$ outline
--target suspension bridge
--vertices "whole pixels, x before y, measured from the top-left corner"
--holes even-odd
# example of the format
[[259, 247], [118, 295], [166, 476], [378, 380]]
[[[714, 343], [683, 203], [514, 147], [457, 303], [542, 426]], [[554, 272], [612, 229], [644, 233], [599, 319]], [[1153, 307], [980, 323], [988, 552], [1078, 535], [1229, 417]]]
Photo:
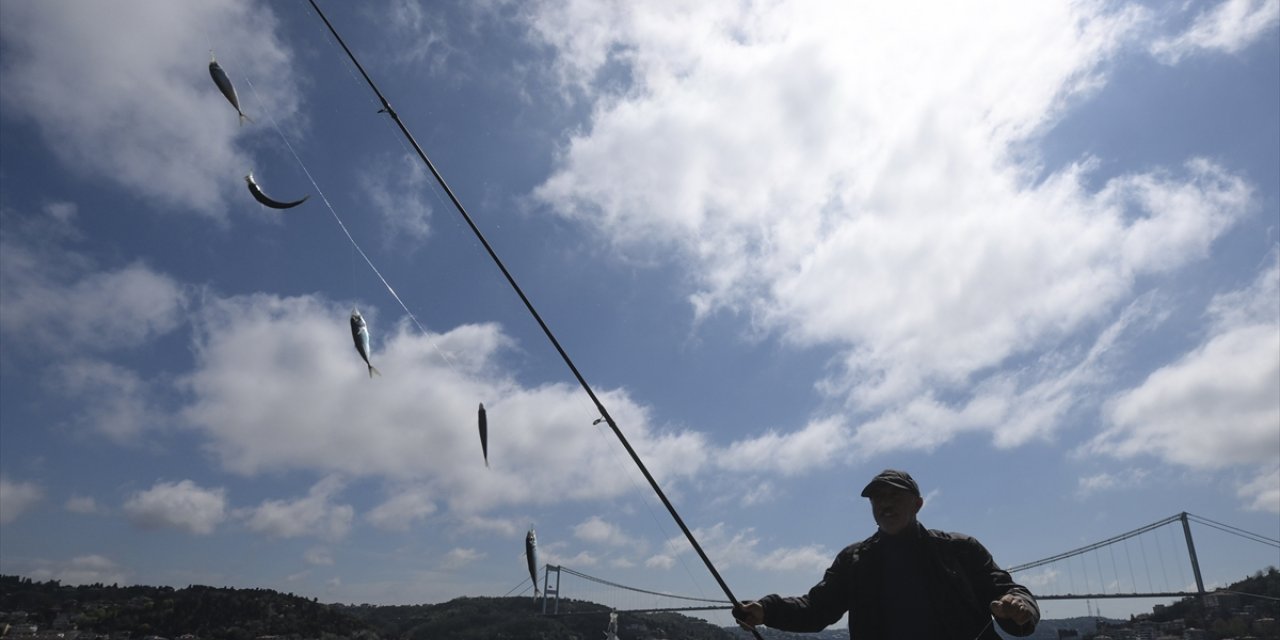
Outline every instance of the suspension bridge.
[[[1198, 597], [1202, 600], [1213, 592], [1206, 589], [1191, 524], [1230, 534], [1245, 541], [1280, 549], [1280, 541], [1183, 512], [1086, 546], [1007, 568], [1017, 581], [1031, 589], [1039, 600], [1093, 600], [1113, 598], [1165, 598]], [[560, 608], [562, 597], [598, 603], [618, 613], [646, 613], [729, 610], [731, 606], [727, 600], [668, 593], [620, 584], [563, 566], [547, 564], [544, 568], [541, 610], [544, 615], [574, 615]]]

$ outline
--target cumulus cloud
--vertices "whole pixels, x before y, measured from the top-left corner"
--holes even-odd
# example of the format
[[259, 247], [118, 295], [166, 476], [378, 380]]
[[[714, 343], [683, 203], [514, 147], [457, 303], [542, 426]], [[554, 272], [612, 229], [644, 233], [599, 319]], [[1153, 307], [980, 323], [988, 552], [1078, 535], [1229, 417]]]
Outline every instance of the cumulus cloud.
[[45, 492], [37, 483], [29, 482], [14, 481], [0, 475], [0, 524], [6, 524], [15, 520], [41, 500]]
[[459, 521], [458, 528], [463, 532], [482, 532], [505, 538], [515, 538], [524, 533], [520, 523], [510, 519], [487, 517], [475, 514], [464, 514]]
[[1119, 488], [1131, 488], [1142, 486], [1150, 474], [1149, 470], [1138, 468], [1131, 468], [1117, 473], [1103, 472], [1079, 478], [1077, 484], [1077, 496], [1084, 497], [1100, 492], [1113, 490]]
[[902, 449], [935, 450], [954, 438], [967, 433], [990, 432], [997, 447], [1013, 448], [1034, 439], [1045, 439], [1051, 436], [1060, 422], [1075, 405], [1075, 398], [1102, 390], [1111, 381], [1110, 370], [1116, 359], [1125, 355], [1122, 345], [1127, 337], [1162, 322], [1167, 315], [1158, 295], [1146, 294], [1132, 301], [1114, 322], [1101, 331], [1087, 349], [1058, 349], [1016, 369], [994, 373], [970, 389], [967, 401], [952, 403], [943, 402], [931, 391], [902, 402], [859, 425], [853, 438], [852, 447], [861, 458]]
[[81, 405], [76, 420], [89, 429], [121, 442], [133, 441], [147, 431], [164, 425], [167, 415], [160, 410], [153, 396], [153, 385], [131, 370], [102, 360], [78, 359], [55, 366], [48, 385], [63, 397], [75, 397]]
[[[810, 573], [828, 568], [835, 554], [817, 545], [794, 548], [761, 549], [761, 542], [751, 527], [734, 532], [729, 530], [725, 523], [718, 523], [712, 527], [693, 529], [694, 536], [710, 557], [714, 557], [719, 567], [746, 566], [761, 570], [783, 572], [798, 571]], [[693, 552], [685, 537], [677, 537], [668, 541], [663, 552], [655, 554], [646, 560], [646, 567], [664, 569], [673, 567], [677, 556]]]
[[39, 581], [57, 580], [68, 585], [113, 584], [127, 583], [130, 574], [128, 570], [106, 556], [95, 554], [79, 556], [61, 562], [41, 562], [26, 573], [32, 580]]
[[[595, 414], [585, 408], [578, 388], [563, 383], [526, 388], [509, 379], [501, 358], [512, 342], [496, 325], [464, 325], [442, 334], [425, 335], [408, 325], [384, 326], [376, 310], [361, 304], [373, 332], [373, 359], [384, 375], [371, 381], [352, 346], [347, 322], [350, 306], [311, 297], [284, 298], [256, 295], [207, 301], [196, 320], [196, 369], [181, 382], [193, 399], [182, 413], [184, 421], [208, 438], [208, 447], [228, 470], [249, 475], [267, 469], [300, 469], [358, 477], [378, 477], [420, 486], [461, 516], [483, 512], [496, 506], [612, 497], [633, 489], [631, 481], [616, 472], [617, 444], [608, 434], [592, 434]], [[601, 395], [657, 478], [667, 484], [696, 474], [708, 458], [704, 437], [693, 432], [662, 432], [650, 426], [646, 411], [621, 391], [601, 391]], [[482, 400], [487, 407], [491, 468], [484, 467], [475, 430], [475, 406]]]
[[1264, 469], [1253, 478], [1241, 484], [1237, 491], [1238, 495], [1245, 503], [1246, 508], [1256, 511], [1263, 511], [1280, 514], [1280, 464], [1268, 470]]
[[125, 502], [123, 509], [129, 520], [136, 525], [148, 529], [173, 529], [201, 535], [212, 534], [227, 515], [227, 502], [225, 489], [209, 489], [201, 487], [189, 479], [177, 482], [158, 482], [152, 488], [134, 493]]
[[1225, 53], [1237, 53], [1255, 42], [1263, 35], [1275, 29], [1280, 22], [1280, 0], [1225, 0], [1211, 10], [1200, 13], [1185, 31], [1173, 37], [1161, 38], [1152, 43], [1149, 52], [1164, 64], [1176, 64], [1185, 57], [1201, 51], [1213, 51]]
[[401, 64], [414, 64], [416, 69], [423, 65], [432, 73], [438, 73], [448, 68], [453, 60], [462, 53], [450, 41], [450, 30], [443, 12], [425, 11], [420, 3], [409, 0], [396, 0], [388, 5], [370, 9], [367, 13], [370, 20], [376, 22], [387, 37], [379, 44], [385, 48], [384, 55]]
[[[1210, 328], [1201, 345], [1149, 375], [1141, 385], [1117, 395], [1106, 407], [1107, 427], [1083, 448], [1087, 451], [1126, 459], [1149, 454], [1169, 462], [1197, 469], [1218, 469], [1236, 465], [1261, 466], [1266, 477], [1280, 458], [1280, 360], [1275, 355], [1280, 352], [1280, 265], [1272, 263], [1265, 267], [1252, 284], [1241, 290], [1216, 296], [1208, 309]], [[1263, 489], [1263, 483], [1245, 485]]]
[[840, 462], [847, 456], [852, 442], [852, 430], [838, 418], [828, 418], [812, 422], [800, 430], [785, 434], [770, 432], [759, 437], [732, 443], [719, 457], [718, 464], [725, 469], [738, 469], [747, 468], [758, 471], [772, 471], [787, 476], [799, 475]]
[[574, 526], [573, 533], [576, 538], [591, 543], [617, 547], [625, 547], [635, 545], [636, 541], [625, 533], [620, 527], [604, 520], [598, 516], [593, 516]]
[[304, 561], [311, 565], [322, 566], [326, 566], [334, 564], [333, 554], [331, 549], [324, 547], [311, 547], [304, 552]]
[[[932, 418], [962, 412], [974, 427], [994, 430], [1003, 447], [1052, 432], [1077, 399], [1074, 390], [1051, 379], [1072, 367], [1045, 367], [1045, 378], [1019, 378], [999, 370], [1007, 362], [1037, 355], [1099, 325], [1129, 303], [1139, 277], [1172, 272], [1206, 256], [1211, 243], [1253, 208], [1252, 190], [1242, 179], [1207, 159], [1108, 178], [1100, 189], [1092, 185], [1098, 162], [1087, 158], [1044, 175], [1031, 145], [1073, 105], [1105, 82], [1108, 63], [1150, 17], [1140, 8], [1088, 3], [991, 2], [987, 6], [898, 3], [872, 8], [827, 3], [679, 3], [634, 5], [543, 3], [533, 13], [532, 34], [557, 50], [561, 77], [593, 103], [591, 121], [566, 140], [553, 173], [533, 194], [554, 213], [590, 225], [624, 254], [680, 256], [695, 283], [689, 299], [698, 315], [733, 311], [797, 344], [835, 347], [839, 366], [820, 386], [867, 420], [852, 442], [859, 450], [880, 422], [917, 425], [905, 446], [937, 446], [964, 430]], [[623, 91], [597, 79], [622, 66], [632, 81]], [[1046, 394], [1048, 405], [1025, 401], [1034, 393]]]
[[367, 520], [377, 528], [393, 531], [405, 531], [436, 511], [436, 507], [427, 491], [420, 489], [407, 489], [398, 493], [372, 509], [366, 516]]
[[322, 480], [312, 487], [306, 496], [293, 500], [267, 500], [256, 507], [237, 511], [250, 530], [278, 538], [290, 538], [314, 536], [329, 540], [342, 540], [350, 530], [354, 516], [354, 509], [350, 505], [333, 503], [333, 499], [342, 491], [344, 485], [340, 479], [331, 476]]
[[6, 345], [25, 353], [58, 354], [87, 351], [94, 352], [135, 347], [178, 326], [187, 296], [179, 283], [139, 262], [116, 268], [104, 267], [64, 247], [80, 235], [75, 223], [78, 208], [69, 203], [56, 203], [26, 218], [5, 211], [6, 227], [0, 234], [0, 333], [6, 337]]
[[[226, 0], [188, 5], [146, 0], [99, 5], [60, 1], [6, 5], [0, 27], [6, 55], [0, 71], [6, 77], [0, 97], [10, 115], [31, 119], [60, 159], [73, 169], [111, 182], [178, 212], [198, 212], [217, 216], [226, 209], [225, 194], [243, 188], [240, 180], [246, 166], [253, 166], [236, 141], [261, 124], [240, 127], [235, 111], [219, 93], [207, 72], [209, 47], [213, 49], [238, 90], [241, 105], [250, 116], [267, 122], [266, 112], [284, 121], [298, 109], [289, 52], [276, 36], [277, 22], [270, 7], [239, 0]], [[248, 89], [251, 79], [269, 79], [256, 84], [262, 95]]]
[[430, 184], [431, 179], [416, 157], [406, 155], [393, 159], [373, 162], [359, 175], [359, 183], [367, 201], [382, 219], [381, 227], [384, 231], [384, 237], [389, 244], [397, 240], [417, 242], [426, 238], [431, 232], [430, 222], [433, 210], [426, 196], [434, 186]]
[[485, 557], [485, 554], [474, 549], [466, 548], [454, 548], [445, 555], [441, 563], [441, 568], [445, 570], [455, 570], [463, 567]]
[[767, 503], [773, 501], [777, 496], [778, 490], [774, 483], [767, 481], [760, 481], [748, 488], [741, 498], [742, 506], [749, 507]]
[[65, 504], [65, 509], [73, 513], [84, 514], [102, 514], [107, 512], [106, 508], [99, 505], [93, 497], [87, 496], [74, 495], [69, 498]]

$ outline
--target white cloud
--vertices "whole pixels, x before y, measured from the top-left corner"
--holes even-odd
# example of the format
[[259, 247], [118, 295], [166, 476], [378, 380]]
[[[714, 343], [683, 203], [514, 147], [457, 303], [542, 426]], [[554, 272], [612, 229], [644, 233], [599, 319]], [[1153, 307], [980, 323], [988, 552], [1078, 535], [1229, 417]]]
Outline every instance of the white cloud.
[[1077, 484], [1077, 496], [1082, 498], [1100, 492], [1114, 490], [1118, 488], [1130, 489], [1144, 485], [1147, 478], [1150, 474], [1149, 470], [1138, 468], [1130, 468], [1117, 473], [1103, 472], [1079, 478]]
[[761, 567], [769, 568], [776, 571], [821, 572], [830, 566], [836, 555], [819, 545], [810, 545], [805, 547], [776, 549], [765, 555], [759, 562]]
[[1176, 361], [1153, 372], [1140, 386], [1117, 395], [1107, 410], [1108, 427], [1087, 446], [1089, 450], [1126, 459], [1141, 454], [1157, 455], [1167, 461], [1203, 470], [1241, 464], [1273, 464], [1280, 455], [1280, 357], [1280, 269], [1270, 265], [1247, 289], [1216, 297], [1209, 310], [1215, 321], [1203, 343]]
[[28, 572], [28, 576], [35, 581], [57, 580], [68, 585], [113, 584], [127, 583], [130, 572], [109, 558], [96, 554], [90, 554], [55, 563], [43, 562], [37, 567]]
[[48, 229], [53, 209], [46, 211], [46, 218], [14, 223], [18, 231], [0, 234], [0, 330], [9, 345], [20, 351], [58, 354], [85, 351], [99, 352], [112, 349], [135, 347], [178, 326], [187, 295], [176, 281], [138, 262], [116, 269], [102, 269], [84, 257], [56, 245], [65, 235], [78, 233], [70, 223], [60, 223], [57, 232]]
[[[415, 72], [424, 67], [434, 74], [447, 70], [462, 53], [449, 42], [449, 27], [442, 11], [424, 11], [423, 4], [410, 0], [395, 0], [387, 5], [371, 6], [366, 13], [369, 20], [377, 24], [384, 37], [378, 44], [385, 48], [385, 54], [397, 63], [414, 65]], [[470, 3], [464, 8], [473, 9], [479, 7], [478, 3]]]
[[152, 488], [134, 493], [124, 504], [123, 509], [130, 521], [140, 527], [151, 529], [167, 528], [202, 535], [212, 534], [227, 515], [227, 502], [225, 489], [207, 489], [199, 486], [189, 479], [176, 482], [158, 482]]
[[366, 515], [366, 519], [378, 528], [391, 531], [406, 531], [414, 524], [420, 522], [437, 510], [428, 491], [420, 489], [407, 489], [401, 491], [373, 509]]
[[1238, 487], [1237, 494], [1245, 502], [1246, 508], [1256, 511], [1263, 511], [1280, 514], [1280, 464], [1269, 469], [1264, 469], [1253, 478], [1243, 483]]
[[932, 392], [902, 402], [858, 426], [852, 446], [863, 458], [896, 450], [913, 449], [932, 451], [965, 433], [991, 432], [996, 447], [1011, 448], [1035, 439], [1044, 440], [1051, 437], [1062, 420], [1075, 407], [1076, 399], [1104, 389], [1110, 380], [1109, 370], [1124, 353], [1123, 343], [1130, 334], [1144, 330], [1163, 321], [1167, 315], [1159, 296], [1148, 294], [1139, 297], [1129, 304], [1114, 322], [1101, 331], [1087, 350], [1058, 349], [1016, 369], [994, 373], [970, 389], [967, 399], [954, 405], [938, 400]]
[[0, 475], [0, 524], [7, 524], [15, 520], [41, 500], [44, 493], [42, 488], [37, 483], [14, 481]]
[[325, 547], [310, 547], [304, 553], [304, 561], [310, 565], [321, 566], [334, 565], [334, 560], [332, 550]]
[[754, 471], [773, 471], [786, 476], [799, 475], [843, 461], [849, 452], [852, 442], [852, 431], [838, 418], [827, 418], [812, 422], [798, 431], [786, 434], [771, 432], [756, 438], [733, 443], [719, 455], [718, 464], [723, 469], [750, 469]]
[[290, 538], [314, 536], [329, 540], [342, 540], [350, 530], [354, 516], [354, 510], [350, 505], [335, 504], [331, 501], [343, 489], [343, 483], [335, 477], [327, 477], [312, 487], [307, 496], [290, 501], [282, 500], [268, 500], [253, 508], [237, 510], [250, 530], [279, 538]]
[[[1280, 351], [1280, 265], [1269, 264], [1248, 288], [1215, 297], [1209, 308], [1211, 326], [1203, 342], [1187, 354], [1150, 374], [1141, 385], [1117, 395], [1106, 408], [1107, 427], [1082, 449], [1126, 459], [1145, 454], [1196, 469], [1218, 469], [1233, 466], [1253, 466], [1263, 470], [1260, 477], [1266, 477], [1280, 459]], [[1251, 482], [1243, 486], [1256, 491], [1257, 504], [1267, 504], [1271, 493], [1266, 483]]]
[[[1100, 190], [1089, 186], [1098, 163], [1087, 159], [1036, 180], [1042, 169], [1030, 145], [1075, 103], [1104, 82], [1107, 64], [1148, 17], [1139, 7], [1112, 11], [1101, 3], [991, 2], [985, 6], [896, 3], [871, 8], [833, 3], [676, 3], [635, 5], [546, 3], [533, 14], [533, 33], [557, 49], [563, 77], [594, 102], [591, 122], [567, 140], [554, 172], [534, 193], [555, 213], [593, 226], [621, 252], [684, 257], [697, 287], [689, 297], [697, 313], [739, 312], [796, 344], [835, 347], [841, 366], [820, 387], [866, 417], [852, 447], [937, 447], [963, 430], [939, 418], [960, 412], [974, 429], [994, 429], [1002, 447], [1050, 434], [1077, 400], [1076, 386], [1056, 384], [1062, 366], [1044, 366], [1044, 379], [1019, 378], [998, 368], [1091, 330], [1129, 302], [1139, 276], [1169, 273], [1206, 256], [1211, 243], [1254, 206], [1249, 185], [1212, 162], [1191, 158], [1184, 166], [1111, 177]], [[597, 72], [624, 64], [635, 82], [624, 91], [594, 93]], [[894, 444], [874, 436], [881, 422], [901, 436]]]
[[107, 512], [106, 508], [99, 505], [93, 497], [74, 495], [66, 501], [65, 508], [71, 512], [81, 514], [103, 514]]
[[441, 563], [441, 568], [445, 570], [455, 570], [463, 567], [485, 557], [485, 554], [474, 549], [466, 548], [454, 548], [447, 553]]
[[1037, 587], [1043, 587], [1051, 585], [1056, 585], [1060, 577], [1060, 572], [1056, 569], [1052, 567], [1046, 567], [1033, 573], [1021, 572], [1015, 577], [1018, 582], [1034, 591]]
[[1184, 32], [1174, 37], [1157, 39], [1150, 47], [1151, 54], [1165, 64], [1176, 64], [1183, 58], [1201, 51], [1215, 51], [1225, 53], [1238, 53], [1280, 24], [1280, 0], [1226, 0], [1211, 10], [1201, 13]]
[[[751, 527], [731, 533], [722, 521], [709, 528], [694, 529], [693, 534], [709, 557], [714, 558], [718, 567], [746, 566], [761, 570], [784, 572], [797, 571], [807, 573], [827, 569], [836, 554], [816, 545], [793, 548], [784, 547], [766, 551], [760, 549], [760, 541]], [[677, 537], [667, 541], [666, 551], [652, 556], [646, 560], [646, 567], [666, 569], [673, 567], [677, 556], [693, 552], [685, 537]]]
[[673, 554], [661, 553], [649, 557], [645, 562], [645, 567], [652, 569], [661, 569], [666, 570], [672, 568], [675, 564], [675, 558]]
[[[87, 5], [70, 0], [5, 5], [0, 34], [6, 50], [2, 99], [8, 114], [32, 119], [58, 157], [72, 169], [108, 180], [176, 211], [220, 214], [228, 206], [227, 194], [236, 191], [237, 201], [246, 201], [241, 178], [251, 162], [237, 146], [238, 138], [270, 122], [269, 115], [286, 122], [297, 110], [290, 54], [276, 37], [277, 22], [270, 7], [239, 0], [223, 0], [193, 4], [145, 0]], [[215, 87], [208, 71], [210, 47], [236, 87], [242, 108], [257, 122], [240, 127], [236, 113]], [[249, 89], [251, 79], [262, 95]]]
[[77, 420], [91, 429], [120, 442], [133, 441], [148, 430], [163, 425], [166, 417], [157, 407], [153, 398], [152, 385], [131, 370], [105, 361], [79, 359], [55, 366], [50, 385], [61, 397], [75, 398], [80, 407]]
[[[184, 421], [207, 437], [209, 448], [227, 469], [248, 475], [266, 470], [299, 469], [357, 477], [377, 477], [418, 485], [462, 515], [480, 513], [497, 506], [612, 497], [634, 489], [630, 479], [615, 471], [621, 454], [613, 437], [592, 432], [593, 413], [577, 388], [563, 383], [524, 389], [509, 379], [500, 357], [512, 342], [494, 325], [461, 326], [443, 334], [424, 335], [405, 325], [386, 327], [375, 310], [361, 304], [373, 332], [373, 361], [384, 375], [371, 380], [353, 347], [347, 324], [349, 307], [309, 297], [289, 298], [260, 295], [207, 301], [197, 320], [196, 369], [181, 382], [193, 399], [183, 413]], [[602, 390], [600, 394], [654, 474], [665, 485], [697, 473], [708, 457], [703, 436], [689, 432], [658, 432], [649, 425], [645, 411], [622, 392]], [[477, 402], [486, 404], [491, 468], [484, 467], [475, 420]]]
[[[572, 556], [568, 556], [560, 554], [557, 548], [551, 547], [541, 554], [540, 561], [540, 565], [544, 566], [548, 564], [580, 568], [593, 567], [600, 565], [601, 561], [599, 557], [591, 552], [587, 551], [580, 551]], [[542, 580], [544, 576], [539, 575], [539, 579]]]
[[520, 523], [510, 519], [484, 517], [476, 514], [466, 514], [460, 518], [459, 529], [463, 532], [482, 532], [506, 538], [514, 538], [523, 533]]
[[392, 245], [399, 239], [415, 244], [429, 236], [431, 229], [430, 222], [433, 209], [426, 196], [434, 187], [431, 178], [416, 157], [406, 155], [400, 157], [372, 162], [360, 173], [359, 184], [372, 208], [382, 219], [381, 227], [387, 244]]
[[768, 503], [773, 501], [778, 496], [778, 489], [772, 482], [766, 481], [760, 481], [748, 488], [741, 498], [742, 506], [749, 507]]
[[576, 538], [593, 543], [616, 547], [626, 547], [635, 545], [636, 541], [625, 533], [620, 527], [604, 520], [598, 516], [593, 516], [574, 526], [573, 533]]

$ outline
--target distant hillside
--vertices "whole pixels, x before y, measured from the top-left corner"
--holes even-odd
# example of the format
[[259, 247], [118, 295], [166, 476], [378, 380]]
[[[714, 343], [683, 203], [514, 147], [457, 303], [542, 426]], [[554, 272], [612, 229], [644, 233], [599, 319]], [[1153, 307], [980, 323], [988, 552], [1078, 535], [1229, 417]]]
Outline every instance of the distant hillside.
[[[608, 608], [588, 601], [560, 600], [560, 617], [540, 616], [540, 608], [529, 598], [464, 597], [440, 604], [395, 606], [324, 604], [317, 601], [266, 589], [239, 589], [198, 586], [183, 588], [103, 585], [65, 586], [56, 581], [37, 582], [21, 577], [0, 575], [0, 623], [31, 623], [47, 629], [59, 621], [75, 625], [81, 631], [102, 634], [128, 631], [136, 638], [155, 635], [173, 639], [189, 633], [203, 640], [252, 640], [269, 635], [285, 640], [354, 638], [358, 640], [599, 640], [608, 624]], [[699, 619], [675, 613], [652, 614], [621, 614], [619, 618], [619, 635], [626, 640], [738, 640], [752, 637], [740, 628], [719, 628]], [[1270, 567], [1226, 588], [1230, 591], [1264, 596], [1247, 603], [1259, 617], [1280, 615], [1280, 571]], [[1093, 617], [1042, 621], [1032, 639], [1057, 640], [1057, 629], [1076, 629], [1084, 637], [1096, 628]], [[846, 640], [848, 630], [838, 625], [816, 634], [792, 634], [761, 628], [767, 640]], [[1177, 618], [1194, 602], [1186, 598], [1148, 618], [1158, 620]], [[1224, 620], [1234, 613], [1220, 612]]]
[[[559, 603], [559, 617], [542, 616], [530, 598], [499, 598], [465, 597], [434, 605], [359, 607], [342, 607], [345, 612], [377, 628], [383, 636], [413, 640], [489, 640], [506, 639], [581, 640], [602, 638], [609, 621], [609, 608], [593, 603], [563, 599]], [[721, 629], [702, 620], [674, 613], [640, 614], [621, 613], [618, 622], [619, 635], [629, 640], [660, 638], [696, 640], [731, 640], [732, 636]]]
[[[80, 630], [103, 634], [128, 631], [135, 637], [155, 635], [171, 638], [190, 633], [204, 639], [229, 640], [250, 640], [266, 635], [318, 638], [326, 636], [358, 637], [373, 634], [366, 624], [327, 605], [296, 596], [265, 589], [238, 589], [192, 586], [182, 589], [163, 587], [101, 585], [65, 586], [56, 581], [38, 582], [14, 576], [0, 576], [0, 612], [8, 613], [9, 623], [24, 622], [47, 628], [62, 618]], [[20, 619], [14, 612], [26, 613]]]
[[[173, 638], [189, 633], [203, 640], [251, 640], [264, 636], [278, 636], [285, 640], [308, 638], [331, 640], [338, 638], [414, 640], [581, 640], [601, 638], [609, 622], [608, 609], [602, 605], [561, 599], [559, 617], [541, 616], [530, 598], [461, 598], [435, 605], [385, 606], [327, 604], [265, 589], [240, 589], [194, 586], [183, 588], [102, 585], [64, 586], [56, 581], [38, 582], [14, 576], [0, 576], [0, 612], [10, 618], [1, 622], [30, 623], [46, 629], [62, 618], [83, 631], [104, 634], [128, 630], [135, 638], [152, 635]], [[673, 613], [625, 614], [619, 615], [619, 634], [628, 639], [732, 640], [731, 634], [702, 620]]]

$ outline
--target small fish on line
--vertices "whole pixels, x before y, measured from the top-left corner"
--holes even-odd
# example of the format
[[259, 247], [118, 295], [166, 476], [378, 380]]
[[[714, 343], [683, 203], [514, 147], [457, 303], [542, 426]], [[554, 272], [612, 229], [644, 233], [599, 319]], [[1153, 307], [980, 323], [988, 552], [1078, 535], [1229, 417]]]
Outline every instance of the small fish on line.
[[258, 202], [268, 207], [281, 210], [295, 207], [303, 203], [309, 198], [309, 194], [298, 200], [290, 202], [284, 202], [275, 200], [264, 194], [259, 186], [254, 179], [251, 172], [244, 177], [251, 193]]
[[486, 468], [490, 467], [487, 457], [487, 420], [486, 411], [483, 403], [480, 402], [478, 412], [478, 422], [479, 434], [482, 447], [482, 451]]
[[351, 330], [356, 349], [364, 360], [368, 368], [370, 379], [376, 374], [381, 375], [380, 371], [371, 364], [369, 356], [370, 350], [370, 337], [367, 324], [358, 309], [354, 309], [350, 319]]
[[211, 50], [211, 61], [209, 65], [209, 72], [215, 84], [220, 91], [236, 110], [239, 115], [241, 125], [247, 120], [252, 121], [241, 109], [235, 89], [226, 73], [218, 63]]
[[530, 528], [527, 534], [525, 543], [528, 568], [530, 577], [534, 587], [534, 600], [538, 598], [539, 594], [537, 576], [536, 537], [534, 529]]

